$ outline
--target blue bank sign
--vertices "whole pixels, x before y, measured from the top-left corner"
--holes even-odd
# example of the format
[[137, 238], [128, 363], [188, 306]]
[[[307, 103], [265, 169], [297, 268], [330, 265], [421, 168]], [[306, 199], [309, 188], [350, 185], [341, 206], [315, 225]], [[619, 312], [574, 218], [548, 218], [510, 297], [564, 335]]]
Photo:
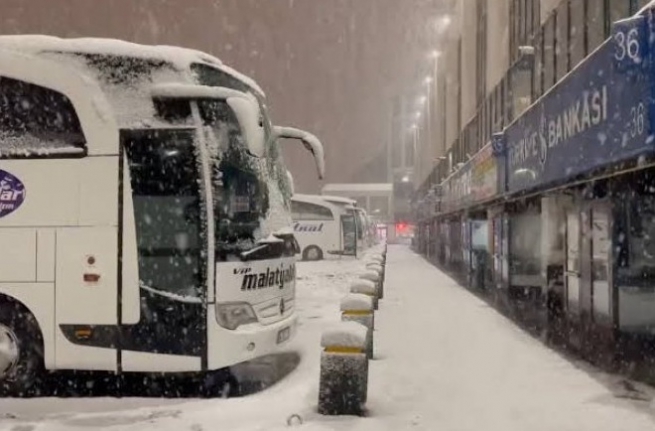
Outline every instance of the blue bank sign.
[[652, 129], [650, 114], [652, 107], [653, 69], [649, 56], [649, 40], [650, 26], [644, 16], [616, 23], [613, 30], [613, 36], [532, 107], [505, 131], [505, 139], [507, 162], [507, 187], [509, 192], [518, 192], [561, 181], [644, 153], [654, 148], [650, 136]]

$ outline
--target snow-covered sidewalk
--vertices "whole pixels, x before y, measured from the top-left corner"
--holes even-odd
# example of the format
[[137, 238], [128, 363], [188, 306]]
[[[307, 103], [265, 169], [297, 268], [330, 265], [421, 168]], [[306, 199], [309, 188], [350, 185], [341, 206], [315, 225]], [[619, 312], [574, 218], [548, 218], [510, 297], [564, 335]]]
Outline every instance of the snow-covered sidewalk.
[[376, 420], [381, 420], [385, 429], [442, 430], [557, 431], [655, 430], [655, 407], [647, 402], [619, 399], [599, 380], [602, 376], [584, 371], [520, 330], [481, 300], [460, 287], [452, 280], [406, 248], [389, 247], [385, 296], [376, 318], [376, 344], [379, 359], [372, 363], [369, 392], [369, 407]]

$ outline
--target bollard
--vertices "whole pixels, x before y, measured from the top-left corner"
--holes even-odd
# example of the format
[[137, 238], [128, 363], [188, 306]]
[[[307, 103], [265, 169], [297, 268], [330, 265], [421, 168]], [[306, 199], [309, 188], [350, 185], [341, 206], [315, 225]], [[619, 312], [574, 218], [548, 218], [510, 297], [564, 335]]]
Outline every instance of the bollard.
[[340, 309], [342, 313], [341, 321], [353, 321], [361, 324], [367, 327], [366, 344], [366, 352], [368, 360], [373, 358], [373, 340], [374, 320], [373, 301], [370, 296], [362, 294], [348, 294], [342, 299]]
[[380, 298], [381, 282], [381, 274], [373, 270], [368, 269], [361, 273], [358, 278], [371, 281], [375, 284], [376, 290], [375, 309], [378, 310], [378, 305], [377, 303]]
[[384, 257], [378, 254], [373, 254], [375, 255], [368, 256], [367, 259], [369, 261], [373, 261], [383, 264], [385, 260]]
[[378, 290], [375, 282], [370, 280], [360, 278], [352, 282], [350, 288], [350, 293], [357, 294], [363, 294], [368, 296], [372, 299], [373, 305], [373, 309], [376, 310], [378, 309], [378, 301], [377, 292]]
[[384, 295], [384, 269], [379, 263], [375, 262], [370, 262], [366, 264], [366, 269], [369, 270], [375, 271], [379, 274], [378, 291], [378, 299], [383, 299]]
[[319, 388], [318, 413], [325, 415], [362, 415], [367, 397], [368, 373], [368, 360], [364, 352], [366, 341], [367, 328], [359, 323], [351, 322], [341, 322], [323, 333], [321, 344], [323, 351], [321, 355], [321, 364]]

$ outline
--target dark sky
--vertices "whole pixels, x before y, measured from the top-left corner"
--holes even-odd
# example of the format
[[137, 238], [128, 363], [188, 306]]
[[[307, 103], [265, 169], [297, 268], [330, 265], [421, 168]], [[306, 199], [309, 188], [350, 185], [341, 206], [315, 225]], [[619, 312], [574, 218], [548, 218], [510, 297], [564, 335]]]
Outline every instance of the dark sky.
[[[315, 133], [326, 147], [327, 182], [348, 182], [362, 166], [384, 147], [388, 131], [388, 113], [390, 97], [397, 91], [412, 92], [428, 66], [425, 54], [435, 42], [430, 25], [451, 0], [0, 0], [2, 4], [0, 17], [1, 33], [39, 33], [70, 37], [86, 36], [120, 38], [137, 42], [187, 46], [212, 53], [231, 66], [255, 78], [268, 95], [273, 118], [277, 124], [296, 126]], [[295, 178], [297, 192], [316, 192], [319, 186], [310, 154], [291, 141], [286, 144], [285, 158]]]

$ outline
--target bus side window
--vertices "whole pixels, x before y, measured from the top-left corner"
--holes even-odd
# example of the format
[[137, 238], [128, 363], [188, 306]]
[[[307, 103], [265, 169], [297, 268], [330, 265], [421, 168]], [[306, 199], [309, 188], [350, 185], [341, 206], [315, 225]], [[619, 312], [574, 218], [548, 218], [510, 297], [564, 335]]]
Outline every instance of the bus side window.
[[303, 202], [292, 201], [292, 215], [294, 220], [333, 220], [334, 218], [332, 212], [329, 208], [314, 204]]
[[23, 158], [52, 156], [56, 155], [60, 157], [83, 156], [86, 152], [86, 141], [75, 109], [68, 97], [56, 91], [12, 78], [0, 77], [0, 146], [0, 157], [19, 157]]

